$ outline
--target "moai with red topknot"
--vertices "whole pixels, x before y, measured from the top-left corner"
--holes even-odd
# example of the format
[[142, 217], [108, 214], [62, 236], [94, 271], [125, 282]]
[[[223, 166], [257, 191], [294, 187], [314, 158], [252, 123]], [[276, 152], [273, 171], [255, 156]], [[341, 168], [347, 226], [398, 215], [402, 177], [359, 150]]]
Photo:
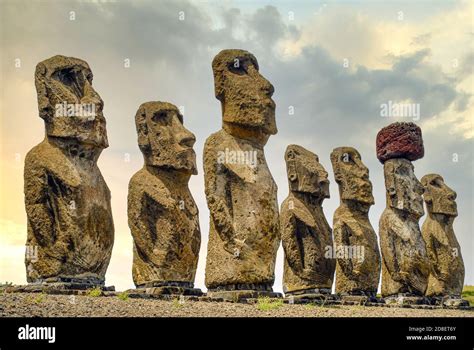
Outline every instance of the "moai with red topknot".
[[389, 125], [378, 132], [376, 141], [377, 157], [384, 166], [384, 172], [386, 192], [386, 208], [381, 216], [379, 224], [380, 245], [382, 257], [382, 295], [387, 303], [410, 304], [420, 304], [425, 302], [424, 296], [427, 288], [430, 269], [430, 265], [425, 244], [419, 226], [419, 219], [424, 215], [423, 202], [423, 186], [415, 176], [412, 162], [424, 156], [424, 150], [421, 129], [414, 123], [398, 122]]

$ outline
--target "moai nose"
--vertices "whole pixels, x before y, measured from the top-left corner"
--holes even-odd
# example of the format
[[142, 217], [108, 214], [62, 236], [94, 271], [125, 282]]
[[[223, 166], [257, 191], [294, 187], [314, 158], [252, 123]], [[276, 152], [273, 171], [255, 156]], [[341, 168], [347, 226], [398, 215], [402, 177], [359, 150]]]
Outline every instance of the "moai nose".
[[457, 197], [457, 193], [455, 191], [451, 191], [448, 196], [448, 199], [451, 200], [455, 200]]
[[273, 95], [274, 91], [274, 87], [267, 79], [262, 76], [263, 81], [264, 79], [263, 89], [268, 97], [271, 97]]
[[179, 133], [179, 138], [178, 136], [179, 144], [182, 146], [192, 148], [196, 141], [195, 135], [188, 130], [183, 126]]

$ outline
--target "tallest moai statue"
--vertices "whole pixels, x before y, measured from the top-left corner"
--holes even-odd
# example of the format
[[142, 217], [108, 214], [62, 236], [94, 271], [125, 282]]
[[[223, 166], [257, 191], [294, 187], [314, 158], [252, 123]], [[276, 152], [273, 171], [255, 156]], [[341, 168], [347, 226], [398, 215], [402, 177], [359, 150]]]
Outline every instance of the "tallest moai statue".
[[280, 240], [277, 189], [266, 162], [263, 148], [270, 136], [277, 133], [275, 118], [275, 104], [271, 97], [274, 90], [272, 84], [259, 73], [259, 68], [256, 58], [249, 52], [242, 50], [223, 50], [214, 59], [212, 65], [214, 76], [216, 98], [221, 101], [222, 108], [223, 128], [209, 137], [206, 141], [204, 149], [204, 169], [206, 198], [210, 212], [210, 228], [206, 269], [206, 284], [210, 296], [229, 298], [236, 298], [259, 295], [272, 295], [272, 289], [276, 256]]
[[38, 64], [36, 68], [35, 81], [38, 96], [39, 114], [45, 123], [46, 133], [45, 139], [28, 153], [25, 160], [24, 179], [24, 188], [28, 230], [27, 246], [25, 262], [27, 270], [27, 280], [31, 283], [51, 282], [56, 284], [69, 284], [68, 288], [84, 289], [90, 286], [103, 286], [106, 272], [110, 259], [114, 240], [114, 229], [110, 201], [110, 193], [97, 165], [98, 158], [104, 148], [109, 147], [106, 132], [106, 122], [102, 112], [103, 101], [92, 86], [92, 73], [86, 61], [71, 57], [55, 56]]

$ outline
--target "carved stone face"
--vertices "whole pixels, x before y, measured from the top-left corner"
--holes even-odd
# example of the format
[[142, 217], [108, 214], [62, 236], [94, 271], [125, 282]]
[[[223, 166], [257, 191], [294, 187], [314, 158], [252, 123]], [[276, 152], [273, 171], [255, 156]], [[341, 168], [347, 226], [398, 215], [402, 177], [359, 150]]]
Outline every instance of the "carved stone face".
[[372, 193], [372, 185], [369, 179], [369, 170], [362, 162], [361, 157], [358, 151], [351, 147], [340, 147], [333, 150], [331, 154], [331, 161], [334, 171], [335, 179], [339, 186], [341, 199], [344, 200], [353, 200], [367, 204], [374, 205], [374, 199]]
[[455, 200], [457, 196], [456, 192], [454, 191], [444, 183], [444, 179], [438, 174], [427, 174], [420, 180], [424, 188], [424, 192], [423, 196], [426, 203], [428, 212], [439, 214], [444, 214], [450, 216], [458, 216], [457, 205]]
[[318, 156], [302, 147], [297, 145], [289, 145], [285, 153], [285, 157], [287, 168], [287, 173], [291, 191], [311, 194], [316, 197], [321, 199], [330, 198], [328, 174], [324, 168], [319, 162]]
[[413, 165], [409, 160], [402, 158], [388, 159], [384, 164], [385, 183], [387, 194], [387, 202], [388, 206], [407, 212], [416, 218], [420, 218], [424, 214], [422, 193], [423, 195], [423, 187], [414, 174], [414, 169]]
[[147, 165], [174, 169], [189, 174], [197, 174], [196, 157], [193, 147], [195, 140], [195, 136], [183, 126], [183, 117], [180, 113], [177, 107], [172, 104], [164, 102], [148, 102], [142, 104], [137, 111], [135, 118], [138, 137], [138, 143]]
[[93, 75], [87, 63], [79, 59], [62, 56], [55, 56], [41, 62], [36, 66], [35, 81], [38, 97], [39, 115], [44, 119], [48, 136], [75, 140], [82, 144], [102, 149], [108, 147], [105, 119], [103, 115], [103, 101], [92, 86]]
[[274, 91], [273, 85], [259, 73], [259, 67], [256, 58], [249, 52], [242, 50], [222, 50], [214, 59], [212, 65], [214, 76], [216, 98], [221, 101], [223, 114], [223, 119], [224, 123], [232, 123], [243, 127], [259, 129], [265, 134], [272, 135], [277, 133], [277, 129], [275, 119], [275, 104], [271, 97]]

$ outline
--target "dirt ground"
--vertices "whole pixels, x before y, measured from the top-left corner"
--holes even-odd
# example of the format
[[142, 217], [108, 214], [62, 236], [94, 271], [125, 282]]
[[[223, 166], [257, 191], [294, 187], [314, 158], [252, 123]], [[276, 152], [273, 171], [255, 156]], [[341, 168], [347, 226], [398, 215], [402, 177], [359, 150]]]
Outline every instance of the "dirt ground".
[[270, 301], [253, 304], [232, 303], [226, 302], [182, 301], [176, 299], [171, 301], [138, 299], [114, 296], [107, 297], [54, 295], [35, 293], [1, 293], [0, 298], [0, 317], [49, 317], [54, 316], [77, 317], [215, 317], [474, 317], [474, 310], [428, 309], [421, 309], [336, 305], [293, 305]]

